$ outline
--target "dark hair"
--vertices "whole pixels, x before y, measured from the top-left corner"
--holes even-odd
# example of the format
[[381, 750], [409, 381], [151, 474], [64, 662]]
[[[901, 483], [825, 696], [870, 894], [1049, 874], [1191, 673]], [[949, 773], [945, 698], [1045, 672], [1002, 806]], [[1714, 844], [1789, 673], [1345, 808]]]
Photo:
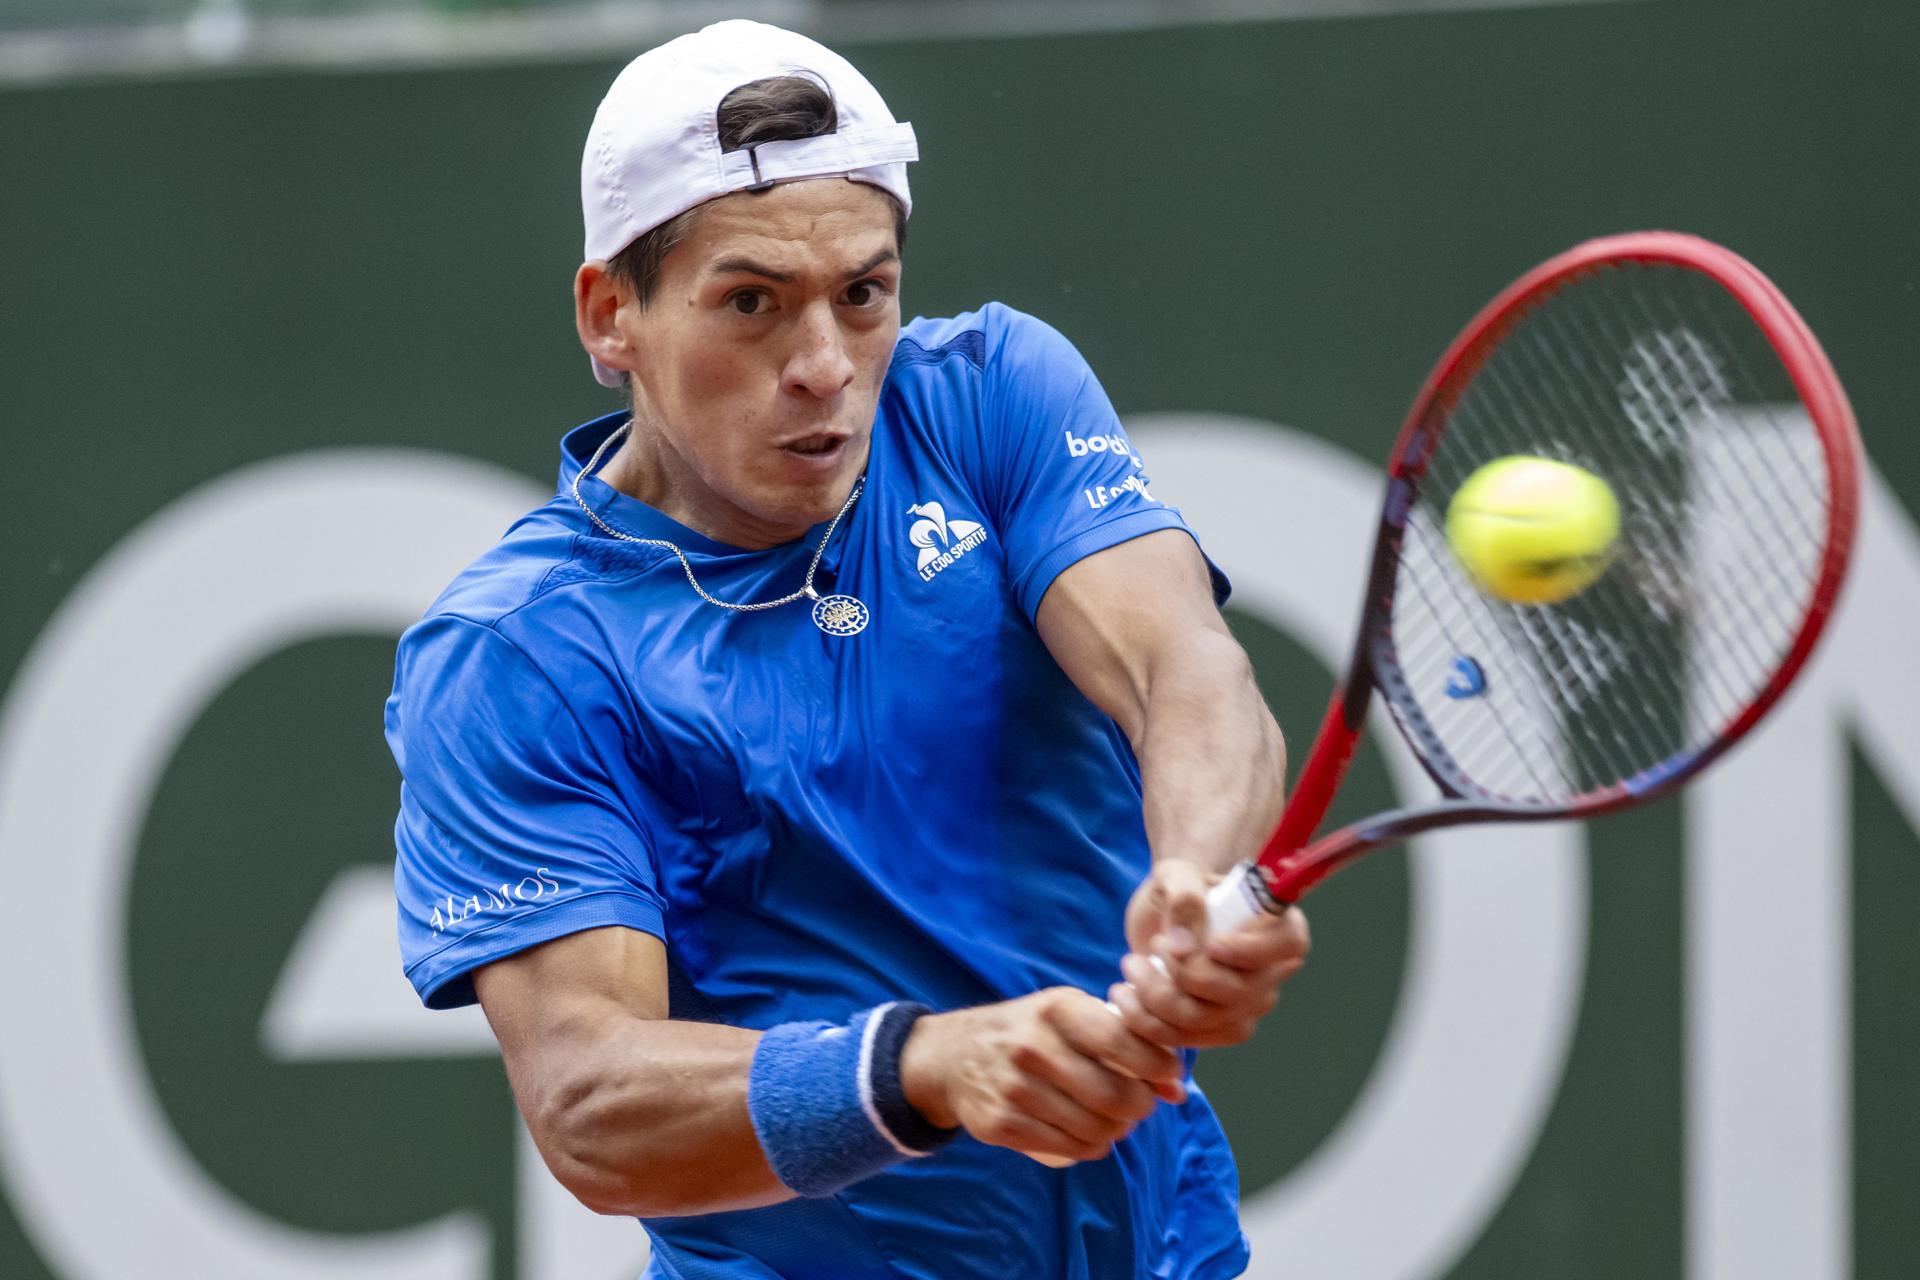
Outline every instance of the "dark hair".
[[[837, 126], [837, 112], [832, 95], [822, 82], [808, 75], [789, 75], [753, 81], [733, 89], [721, 100], [715, 115], [722, 150], [729, 152], [771, 141], [813, 137], [833, 132]], [[632, 288], [643, 307], [649, 303], [657, 287], [660, 270], [668, 253], [686, 236], [699, 207], [680, 214], [637, 238], [608, 262], [611, 276]], [[892, 206], [897, 251], [904, 253], [906, 238], [906, 213], [891, 193], [884, 192]]]

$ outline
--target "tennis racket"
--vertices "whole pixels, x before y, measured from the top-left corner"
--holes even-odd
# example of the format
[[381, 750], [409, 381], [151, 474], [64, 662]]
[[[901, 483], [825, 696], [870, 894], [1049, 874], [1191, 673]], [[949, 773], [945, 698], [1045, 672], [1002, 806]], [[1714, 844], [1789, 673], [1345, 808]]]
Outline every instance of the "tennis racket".
[[[1845, 393], [1814, 336], [1780, 292], [1755, 268], [1728, 250], [1689, 235], [1650, 232], [1595, 239], [1537, 266], [1485, 306], [1447, 350], [1418, 394], [1394, 447], [1354, 651], [1276, 829], [1255, 859], [1234, 869], [1209, 895], [1209, 925], [1215, 932], [1286, 907], [1357, 856], [1421, 832], [1454, 824], [1584, 818], [1644, 804], [1684, 786], [1755, 727], [1803, 668], [1834, 606], [1847, 566], [1856, 524], [1860, 443]], [[1605, 574], [1577, 595], [1556, 604], [1514, 604], [1481, 592], [1453, 556], [1443, 530], [1451, 496], [1482, 464], [1516, 454], [1573, 463], [1608, 481], [1620, 505], [1620, 531]], [[1386, 812], [1314, 839], [1347, 768], [1376, 694], [1440, 793], [1437, 802]]]

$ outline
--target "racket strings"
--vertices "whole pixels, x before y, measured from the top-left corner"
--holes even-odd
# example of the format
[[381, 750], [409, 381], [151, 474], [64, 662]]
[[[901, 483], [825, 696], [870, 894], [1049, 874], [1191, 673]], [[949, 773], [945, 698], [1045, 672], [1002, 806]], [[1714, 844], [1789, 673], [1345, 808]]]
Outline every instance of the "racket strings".
[[1529, 783], [1538, 795], [1571, 794], [1579, 788], [1547, 729], [1559, 707], [1550, 704], [1558, 685], [1507, 682], [1503, 674], [1526, 661], [1525, 647], [1491, 611], [1477, 606], [1476, 592], [1453, 565], [1438, 518], [1424, 509], [1416, 512], [1403, 542], [1401, 583], [1412, 587], [1439, 626], [1395, 631], [1400, 661], [1407, 671], [1424, 675], [1423, 685], [1461, 654], [1470, 657], [1483, 674], [1491, 672], [1496, 683], [1483, 693], [1487, 714], [1457, 733], [1448, 746], [1462, 764], [1484, 760], [1489, 747], [1513, 743], [1511, 776], [1490, 777], [1484, 767], [1468, 769], [1480, 786], [1498, 793], [1525, 793]]
[[[1488, 693], [1489, 717], [1518, 749], [1511, 758], [1519, 767], [1502, 777], [1481, 767], [1475, 781], [1498, 794], [1571, 795], [1583, 789], [1559, 746], [1558, 722], [1575, 709], [1574, 689], [1592, 686], [1613, 657], [1585, 634], [1557, 621], [1544, 634], [1522, 613], [1507, 623], [1485, 606], [1478, 592], [1453, 565], [1436, 518], [1417, 523], [1417, 555], [1409, 557], [1403, 548], [1403, 580], [1413, 582], [1439, 581], [1446, 586], [1447, 610], [1433, 609], [1443, 625], [1425, 633], [1429, 643], [1422, 656], [1445, 655], [1457, 649], [1465, 620], [1485, 657], [1475, 659], [1507, 688], [1518, 688], [1528, 711], [1526, 735], [1515, 734], [1500, 707], [1515, 700]], [[1489, 377], [1479, 387], [1484, 394], [1504, 402], [1504, 412], [1516, 421], [1549, 420], [1562, 409], [1544, 407], [1520, 386]], [[1483, 759], [1490, 744], [1499, 744], [1485, 722], [1458, 752], [1461, 759]], [[1511, 682], [1505, 675], [1532, 662], [1551, 666], [1552, 679], [1535, 684]], [[1636, 746], [1617, 730], [1610, 736], [1624, 759], [1636, 755]], [[1541, 782], [1542, 773], [1550, 773], [1559, 783], [1549, 788]], [[1395, 633], [1404, 650], [1408, 639], [1404, 631]], [[1532, 781], [1534, 793], [1514, 784]], [[1434, 593], [1423, 592], [1431, 606]]]
[[[1796, 532], [1810, 544], [1824, 545], [1824, 522], [1816, 528], [1805, 519], [1815, 503], [1824, 517], [1828, 496], [1824, 487], [1816, 482], [1815, 477], [1824, 475], [1823, 471], [1800, 468], [1783, 468], [1768, 466], [1757, 473], [1770, 482], [1780, 504], [1775, 510], [1793, 518], [1797, 526]], [[1730, 350], [1735, 350], [1721, 318], [1710, 313], [1703, 317]], [[1750, 454], [1736, 450], [1730, 455], [1733, 462], [1751, 478], [1756, 472], [1748, 465]], [[1788, 481], [1798, 481], [1793, 490], [1788, 489]], [[1777, 430], [1780, 423], [1771, 420], [1769, 425]]]
[[[1751, 610], [1767, 603], [1775, 604], [1779, 623], [1793, 623], [1799, 616], [1798, 604], [1811, 586], [1811, 574], [1797, 578], [1786, 567], [1792, 562], [1791, 545], [1773, 545], [1763, 554], [1748, 557], [1747, 569], [1757, 568], [1766, 580], [1758, 591], [1734, 575], [1702, 574], [1704, 606], [1693, 612], [1694, 651], [1737, 652], [1748, 659], [1743, 672], [1735, 672], [1723, 663], [1709, 664], [1703, 671], [1726, 695], [1726, 702], [1743, 704], [1779, 661], [1780, 652], [1767, 652], [1755, 639], [1775, 628], [1755, 627], [1756, 617], [1733, 618], [1743, 600]], [[1801, 480], [1800, 493], [1788, 492], [1780, 468], [1751, 466], [1758, 451], [1745, 447], [1720, 450], [1731, 469], [1706, 466], [1695, 469], [1699, 495], [1721, 524], [1743, 524], [1751, 536], [1764, 542], [1780, 517], [1793, 523], [1798, 546], [1817, 548], [1824, 539], [1805, 519], [1806, 512], [1817, 507], [1824, 518], [1825, 494], [1807, 481], [1807, 476], [1822, 474], [1818, 469], [1793, 471]], [[1741, 353], [1710, 311], [1703, 317], [1716, 329], [1729, 361], [1739, 365]], [[1753, 520], [1741, 501], [1743, 494], [1759, 497], [1770, 519]], [[1770, 430], [1779, 428], [1772, 411], [1761, 404], [1752, 411], [1764, 417]], [[1661, 321], [1647, 310], [1647, 299], [1636, 295], [1633, 299], [1650, 325]], [[1742, 366], [1740, 384], [1757, 387], [1758, 380]], [[1741, 584], [1748, 588], [1735, 597], [1732, 590]]]
[[[1517, 771], [1543, 794], [1572, 793], [1578, 786], [1546, 730], [1557, 707], [1541, 705], [1551, 699], [1556, 686], [1509, 682], [1500, 677], [1525, 662], [1525, 650], [1488, 610], [1474, 608], [1471, 592], [1448, 567], [1444, 535], [1431, 519], [1415, 519], [1402, 546], [1402, 583], [1411, 586], [1439, 626], [1396, 636], [1401, 664], [1408, 672], [1425, 674], [1445, 670], [1457, 655], [1470, 656], [1483, 675], [1490, 671], [1500, 683], [1484, 692], [1487, 713], [1450, 743], [1450, 751], [1463, 762], [1482, 760], [1489, 742], [1522, 744], [1512, 758]], [[1511, 781], [1491, 779], [1483, 771], [1472, 774], [1483, 786], [1504, 793], [1516, 790]]]
[[[1500, 698], [1489, 703], [1489, 716], [1460, 740], [1450, 744], [1450, 752], [1470, 760], [1483, 759], [1488, 742], [1515, 742], [1536, 729], [1542, 718], [1536, 713], [1518, 719], [1504, 707], [1508, 699]], [[1549, 749], [1548, 743], [1540, 742], [1535, 750], [1519, 751], [1514, 757], [1525, 777], [1538, 794], [1548, 795], [1578, 790], [1576, 781]], [[1445, 616], [1457, 624], [1452, 630], [1471, 629], [1480, 647], [1490, 650], [1505, 649], [1508, 662], [1515, 658], [1502, 638], [1484, 628], [1471, 612], [1446, 607], [1430, 593], [1431, 574], [1407, 574], [1408, 583], [1421, 595], [1427, 608], [1437, 616]], [[1437, 668], [1435, 645], [1431, 643], [1410, 662], [1402, 654], [1402, 666], [1420, 672]], [[1430, 642], [1444, 635], [1440, 630], [1424, 636]], [[1555, 775], [1552, 782], [1542, 775], [1543, 768]], [[1420, 536], [1423, 549], [1429, 536], [1423, 532]]]
[[[1811, 486], [1805, 473], [1799, 473], [1803, 491], [1791, 494], [1784, 488], [1781, 473], [1775, 468], [1754, 469], [1748, 464], [1749, 454], [1746, 450], [1730, 450], [1727, 455], [1733, 467], [1741, 472], [1748, 491], [1757, 491], [1765, 485], [1777, 501], [1772, 510], [1796, 522], [1798, 534], [1812, 544], [1822, 536], [1806, 522], [1805, 513], [1811, 502], [1824, 506], [1825, 495]], [[1711, 467], [1703, 473], [1709, 485], [1702, 488], [1710, 499], [1719, 500], [1733, 496], [1725, 485], [1728, 479]], [[1738, 361], [1739, 354], [1717, 317], [1707, 313], [1703, 318], [1714, 327], [1721, 339], [1721, 349], [1727, 352], [1730, 360]], [[1716, 412], [1732, 398], [1728, 389], [1718, 401], [1689, 407], [1691, 413]], [[1636, 296], [1631, 298], [1650, 327], [1662, 322], [1649, 311], [1647, 298]], [[1796, 586], [1782, 573], [1776, 573], [1776, 584], [1784, 589]], [[1708, 357], [1705, 347], [1695, 337], [1696, 360]], [[1731, 504], [1722, 503], [1722, 514], [1732, 515]], [[1681, 368], [1679, 375], [1685, 379], [1689, 371]], [[1742, 379], [1752, 385], [1751, 375]]]
[[[1530, 635], [1539, 652], [1551, 654], [1558, 648], [1572, 648], [1593, 658], [1597, 645], [1591, 631], [1556, 612], [1541, 614], [1523, 610], [1515, 615], [1516, 624], [1531, 634], [1544, 630], [1550, 635], [1551, 643], [1534, 634]], [[1540, 378], [1532, 342], [1524, 342], [1514, 354], [1529, 361], [1529, 383], [1548, 387], [1554, 395], [1551, 402], [1529, 406], [1534, 421], [1576, 421], [1581, 404], [1563, 394], [1558, 378]], [[1670, 569], [1680, 558], [1670, 548], [1656, 544], [1647, 562], [1671, 584], [1678, 577]], [[1643, 758], [1654, 745], [1646, 739], [1630, 742], [1617, 727], [1613, 739], [1632, 757]], [[1656, 718], [1657, 707], [1652, 690], [1643, 684], [1637, 687], [1640, 711], [1646, 719]], [[1657, 640], [1644, 624], [1629, 644], [1634, 651], [1646, 652]], [[1596, 693], [1592, 661], [1574, 666], [1586, 693]], [[1489, 386], [1505, 386], [1507, 369], [1490, 370]], [[1584, 463], [1592, 460], [1569, 456], [1561, 460]], [[1618, 458], [1610, 459], [1607, 469], [1618, 469]], [[1649, 527], [1659, 530], [1667, 521], [1654, 521]], [[1659, 495], [1646, 495], [1650, 501], [1661, 502]], [[1668, 506], [1662, 513], [1670, 517], [1676, 514]], [[1621, 620], [1631, 624], [1631, 616]]]
[[[1728, 466], [1702, 468], [1703, 491], [1714, 504], [1722, 529], [1736, 528], [1753, 547], [1737, 568], [1765, 571], [1771, 583], [1745, 592], [1736, 603], [1744, 616], [1736, 620], [1726, 592], [1714, 592], [1705, 602], [1724, 617], [1716, 618], [1704, 608], [1694, 615], [1696, 634], [1706, 639], [1693, 645], [1691, 655], [1746, 656], [1744, 668], [1736, 672], [1728, 662], [1694, 663], [1699, 671], [1725, 671], [1730, 692], [1717, 711], [1722, 725], [1739, 711], [1776, 666], [1796, 631], [1824, 549], [1829, 497], [1823, 483], [1825, 472], [1811, 428], [1796, 433], [1769, 401], [1762, 401], [1748, 410], [1753, 419], [1740, 446], [1715, 451]], [[1706, 310], [1702, 317], [1749, 385], [1759, 385], [1720, 315]], [[1709, 582], [1735, 582], [1737, 574], [1709, 573]]]
[[[1500, 664], [1503, 675], [1529, 663], [1543, 668], [1546, 714], [1538, 716], [1520, 760], [1559, 746], [1559, 725], [1597, 691], [1626, 654], [1617, 641], [1552, 612], [1520, 610], [1501, 629], [1513, 637]], [[1506, 422], [1577, 421], [1579, 405], [1564, 400], [1560, 378], [1541, 378], [1533, 367], [1535, 331], [1522, 331], [1510, 336], [1507, 361], [1493, 362], [1482, 374], [1477, 388], [1491, 400], [1498, 400]], [[1658, 747], [1629, 720], [1595, 727], [1589, 746], [1602, 752], [1604, 769], [1616, 771], [1635, 759], [1644, 759]], [[1455, 616], [1491, 615], [1478, 591], [1457, 574], [1447, 576], [1456, 604]], [[1565, 786], [1545, 795], [1571, 795], [1583, 789], [1569, 764], [1554, 750], [1553, 763]], [[1428, 557], [1438, 563], [1451, 556], [1439, 538], [1429, 538]], [[1561, 441], [1554, 448], [1563, 460], [1590, 463]], [[1442, 465], [1439, 478], [1457, 482], [1465, 476], [1448, 477]], [[1456, 629], [1444, 627], [1439, 639], [1444, 642]], [[1475, 412], [1472, 407], [1456, 407], [1456, 414]], [[1642, 710], [1652, 711], [1652, 704], [1643, 701]]]
[[[1744, 491], [1782, 496], [1781, 488], [1746, 465], [1745, 449], [1725, 451], [1733, 470], [1702, 464], [1697, 457], [1688, 455], [1687, 487], [1676, 504], [1665, 485], [1641, 483], [1626, 501], [1630, 511], [1635, 497], [1655, 515], [1640, 524], [1646, 564], [1667, 585], [1664, 593], [1647, 593], [1651, 605], [1664, 606], [1678, 584], [1693, 596], [1686, 604], [1690, 650], [1742, 651], [1752, 674], [1762, 679], [1777, 658], [1753, 643], [1758, 618], [1740, 616], [1739, 600], [1791, 602], [1797, 588], [1772, 557], [1758, 557], [1751, 564], [1773, 579], [1759, 590], [1738, 576], [1698, 572], [1697, 550], [1685, 544], [1700, 525], [1702, 505], [1719, 524], [1743, 520]], [[1590, 326], [1630, 355], [1625, 364], [1633, 375], [1623, 383], [1636, 394], [1620, 401], [1641, 442], [1662, 453], [1688, 441], [1672, 424], [1686, 424], [1694, 433], [1722, 425], [1722, 411], [1758, 381], [1743, 366], [1738, 348], [1724, 339], [1710, 348], [1689, 325], [1702, 317], [1679, 314], [1670, 296], [1659, 295], [1667, 313], [1654, 315], [1645, 292], [1623, 294], [1641, 319], [1625, 324], [1618, 308], [1569, 307], [1548, 319], [1565, 319], [1581, 326], [1578, 341], [1593, 342]], [[1687, 674], [1716, 685], [1724, 700], [1744, 700], [1753, 691], [1724, 662], [1707, 664]], [[1602, 436], [1611, 467], [1631, 467], [1635, 459], [1621, 456], [1617, 438]], [[1657, 430], [1647, 429], [1658, 413], [1676, 414]], [[1680, 664], [1674, 664], [1672, 676], [1684, 674]], [[1647, 388], [1669, 388], [1665, 395]], [[1595, 382], [1593, 369], [1582, 369]]]
[[[1778, 357], [1736, 300], [1709, 276], [1678, 267], [1622, 264], [1563, 281], [1516, 318], [1473, 374], [1437, 412], [1443, 428], [1403, 535], [1390, 638], [1407, 694], [1392, 701], [1396, 715], [1419, 717], [1464, 775], [1454, 785], [1511, 800], [1553, 805], [1662, 765], [1706, 745], [1758, 695], [1791, 648], [1818, 580], [1831, 498], [1819, 440]], [[1621, 505], [1621, 529], [1613, 563], [1594, 585], [1558, 604], [1514, 605], [1484, 594], [1455, 560], [1443, 534], [1446, 506], [1465, 479], [1490, 460], [1515, 455], [1541, 456], [1582, 466], [1608, 482]], [[1463, 661], [1480, 674], [1479, 688], [1459, 687]]]
[[[1750, 481], [1756, 476], [1772, 482], [1768, 519], [1755, 523], [1750, 532], [1764, 546], [1755, 560], [1781, 569], [1782, 594], [1771, 597], [1788, 622], [1798, 619], [1796, 587], [1802, 592], [1815, 575], [1825, 547], [1825, 526], [1832, 496], [1812, 478], [1825, 478], [1824, 459], [1818, 455], [1818, 441], [1810, 432], [1796, 431], [1771, 410], [1763, 410], [1767, 433], [1754, 432], [1754, 448], [1725, 450], [1733, 462]], [[1817, 511], [1817, 526], [1807, 517]], [[1789, 518], [1794, 529], [1786, 529]]]
[[[1639, 545], [1645, 552], [1639, 567], [1658, 576], [1665, 591], [1645, 593], [1651, 614], [1670, 614], [1688, 607], [1688, 590], [1721, 600], [1737, 586], [1732, 579], [1698, 578], [1691, 572], [1692, 554], [1684, 544], [1696, 513], [1688, 500], [1676, 501], [1658, 485], [1641, 485], [1623, 502], [1631, 515], [1637, 506], [1652, 516], [1638, 523]], [[1730, 519], [1736, 514], [1712, 468], [1693, 472], [1697, 486], [1691, 497], [1705, 500], [1721, 518]], [[1732, 397], [1732, 387], [1716, 371], [1711, 383], [1722, 392], [1719, 401], [1685, 403], [1670, 395], [1665, 403], [1687, 416], [1681, 420], [1705, 421]], [[1689, 345], [1672, 342], [1660, 319], [1647, 316], [1647, 328], [1669, 340], [1668, 350], [1692, 350], [1697, 361], [1709, 356], [1690, 331], [1682, 328]], [[1603, 447], [1604, 465], [1618, 473], [1630, 471], [1634, 461], [1617, 447]], [[1740, 627], [1709, 638], [1721, 644], [1741, 645], [1746, 632]], [[1644, 338], [1616, 331], [1606, 334], [1600, 341], [1617, 343], [1626, 337], [1638, 351]], [[1682, 367], [1672, 370], [1682, 384], [1700, 385], [1696, 371]], [[1795, 586], [1781, 573], [1771, 585], [1779, 592], [1790, 593]], [[1548, 316], [1549, 323], [1566, 316], [1582, 322], [1578, 309], [1569, 308], [1559, 316]], [[1583, 329], [1576, 337], [1579, 342], [1594, 342], [1593, 335]], [[1623, 401], [1623, 409], [1634, 419], [1630, 402]], [[1642, 438], [1661, 439], [1659, 434], [1645, 433]], [[1697, 618], [1715, 616], [1696, 609]], [[1603, 436], [1598, 438], [1603, 446], [1613, 445]], [[1728, 693], [1733, 692], [1734, 681], [1727, 679]], [[1754, 651], [1757, 662], [1766, 659]]]
[[[1659, 518], [1641, 521], [1646, 563], [1666, 584], [1665, 596], [1673, 597], [1675, 581], [1692, 588], [1693, 600], [1687, 600], [1690, 650], [1743, 650], [1756, 676], [1763, 677], [1777, 655], [1765, 654], [1751, 642], [1759, 619], [1741, 615], [1737, 596], [1726, 589], [1738, 581], [1726, 574], [1701, 574], [1682, 536], [1700, 523], [1690, 504], [1704, 499], [1721, 523], [1737, 516], [1737, 486], [1774, 499], [1765, 504], [1777, 508], [1783, 490], [1745, 465], [1747, 453], [1737, 449], [1721, 456], [1732, 461], [1738, 474], [1689, 460], [1690, 491], [1679, 491], [1680, 503], [1669, 500], [1677, 491], [1661, 484], [1641, 483], [1632, 493]], [[1629, 295], [1645, 319], [1624, 334], [1607, 308], [1567, 308], [1554, 318], [1603, 327], [1629, 355], [1622, 408], [1635, 424], [1640, 441], [1658, 450], [1684, 438], [1671, 424], [1683, 423], [1695, 430], [1717, 421], [1721, 408], [1738, 397], [1737, 386], [1756, 382], [1744, 369], [1731, 378], [1716, 367], [1706, 345], [1686, 323], [1687, 316], [1648, 314], [1645, 295]], [[1691, 677], [1707, 676], [1725, 700], [1743, 700], [1753, 692], [1727, 673], [1727, 663], [1695, 664]], [[1771, 590], [1744, 593], [1747, 599], [1778, 599], [1794, 585], [1776, 572]], [[1617, 447], [1603, 450], [1613, 467], [1622, 465], [1617, 439], [1602, 435], [1595, 438]], [[1599, 380], [1590, 361], [1575, 362], [1590, 384]], [[1647, 428], [1659, 413], [1678, 415], [1656, 432]], [[1737, 363], [1738, 348], [1722, 340], [1720, 347]], [[1683, 673], [1682, 664], [1673, 663], [1668, 675], [1676, 682]], [[1773, 556], [1753, 561], [1763, 569], [1779, 564]], [[1649, 393], [1648, 387], [1670, 388], [1670, 394]], [[1662, 604], [1661, 594], [1651, 594], [1651, 603]]]
[[[1517, 637], [1491, 632], [1476, 620], [1468, 624], [1472, 638], [1463, 645], [1461, 627], [1447, 624], [1413, 661], [1407, 663], [1403, 640], [1402, 661], [1413, 670], [1438, 670], [1449, 656], [1463, 652], [1473, 656], [1492, 686], [1483, 694], [1490, 713], [1473, 725], [1445, 736], [1451, 753], [1461, 762], [1478, 789], [1507, 798], [1537, 797], [1543, 800], [1574, 795], [1586, 789], [1561, 743], [1560, 722], [1580, 711], [1581, 690], [1599, 688], [1614, 660], [1598, 646], [1567, 635], [1563, 627], [1550, 630], [1522, 622]], [[1620, 770], [1631, 760], [1647, 758], [1654, 745], [1619, 725], [1607, 727], [1593, 742], [1606, 749], [1608, 770]], [[1511, 680], [1512, 671], [1537, 665], [1548, 679], [1531, 682]], [[1499, 774], [1486, 762], [1489, 754], [1508, 757], [1509, 769]], [[1431, 536], [1433, 560], [1447, 553], [1438, 534]], [[1473, 613], [1455, 608], [1442, 615], [1451, 624]], [[1445, 712], [1437, 711], [1427, 719], [1445, 720]], [[1512, 722], [1517, 709], [1521, 725]]]

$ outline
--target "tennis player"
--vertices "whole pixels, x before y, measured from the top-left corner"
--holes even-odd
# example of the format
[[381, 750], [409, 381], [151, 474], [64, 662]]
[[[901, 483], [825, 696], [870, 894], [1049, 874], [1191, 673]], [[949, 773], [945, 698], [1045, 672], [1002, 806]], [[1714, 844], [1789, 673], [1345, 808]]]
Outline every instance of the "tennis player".
[[597, 112], [582, 161], [586, 259], [574, 281], [576, 324], [597, 376], [631, 403], [564, 436], [557, 492], [465, 571], [402, 640], [386, 731], [403, 775], [396, 876], [405, 971], [428, 1006], [484, 1005], [521, 1111], [553, 1174], [594, 1210], [642, 1217], [655, 1245], [649, 1276], [679, 1280], [1233, 1276], [1246, 1266], [1232, 1159], [1214, 1114], [1186, 1077], [1193, 1048], [1245, 1040], [1308, 948], [1298, 912], [1207, 939], [1202, 896], [1216, 874], [1256, 845], [1278, 816], [1283, 742], [1217, 609], [1227, 587], [1148, 476], [1088, 365], [1057, 332], [1005, 306], [901, 326], [899, 300], [914, 136], [852, 65], [809, 39], [751, 22], [725, 22], [651, 50], [621, 73]]

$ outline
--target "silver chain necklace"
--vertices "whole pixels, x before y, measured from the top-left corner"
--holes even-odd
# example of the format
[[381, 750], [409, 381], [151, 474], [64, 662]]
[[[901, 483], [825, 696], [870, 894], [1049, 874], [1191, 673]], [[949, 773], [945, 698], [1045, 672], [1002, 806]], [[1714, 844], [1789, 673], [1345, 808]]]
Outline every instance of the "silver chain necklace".
[[831, 636], [854, 636], [866, 627], [870, 615], [865, 605], [853, 596], [842, 594], [819, 595], [814, 585], [814, 577], [836, 528], [863, 492], [864, 472], [823, 534], [810, 563], [801, 588], [778, 599], [746, 604], [723, 601], [710, 594], [698, 581], [688, 557], [678, 545], [665, 539], [639, 537], [613, 526], [593, 510], [580, 494], [581, 480], [596, 471], [608, 447], [631, 431], [631, 420], [607, 437], [571, 482], [572, 497], [589, 520], [606, 535], [628, 543], [665, 548], [677, 556], [688, 581], [701, 600], [716, 607], [737, 612], [752, 612], [781, 607], [803, 598], [814, 600], [812, 618], [818, 628]]

